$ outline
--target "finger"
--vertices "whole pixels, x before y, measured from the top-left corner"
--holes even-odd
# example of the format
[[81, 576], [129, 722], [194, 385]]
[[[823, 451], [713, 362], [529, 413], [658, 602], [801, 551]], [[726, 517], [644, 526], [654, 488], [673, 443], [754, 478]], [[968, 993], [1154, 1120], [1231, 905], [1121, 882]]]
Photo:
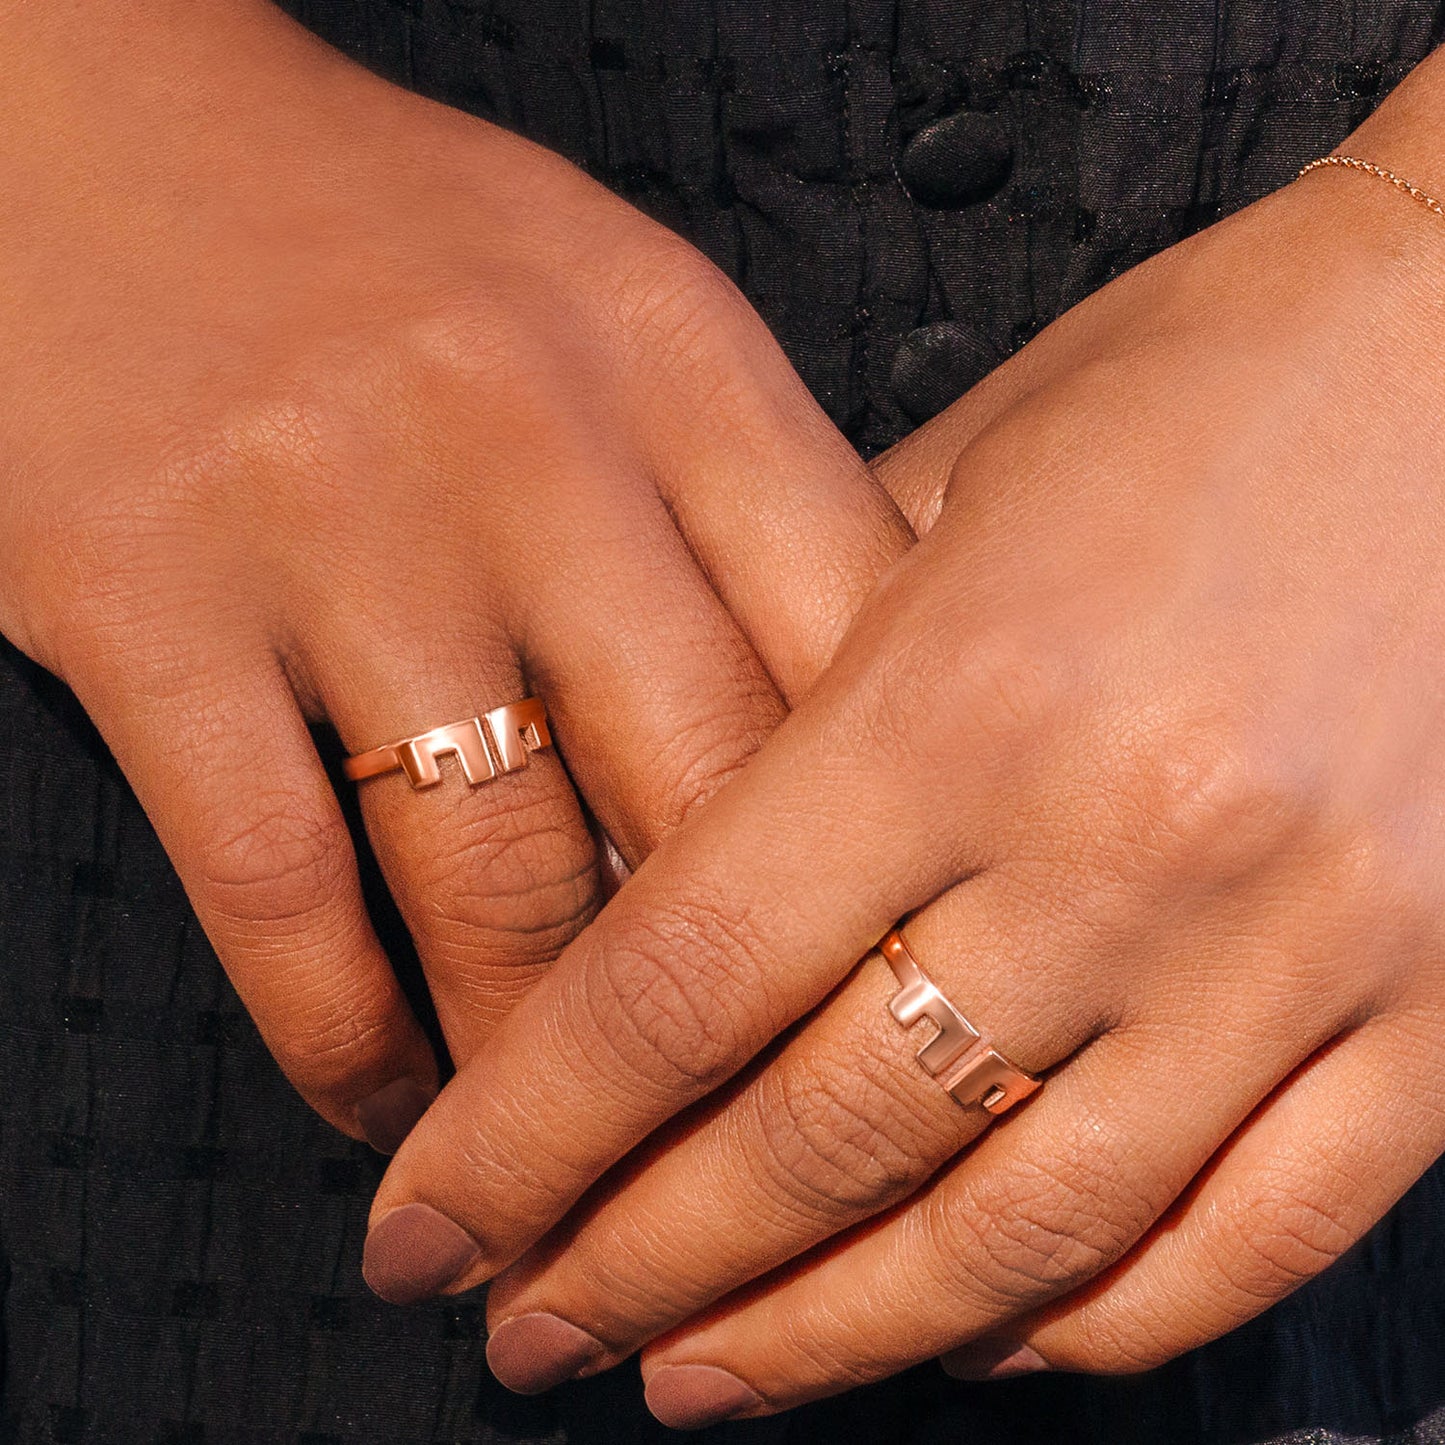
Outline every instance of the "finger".
[[1445, 1097], [1437, 1064], [1438, 1022], [1386, 1017], [1374, 1019], [1307, 1063], [1238, 1133], [1203, 1179], [1118, 1266], [1083, 1292], [1039, 1316], [1018, 1321], [1005, 1337], [985, 1339], [945, 1359], [945, 1369], [966, 1379], [1045, 1368], [1113, 1374], [1149, 1369], [1218, 1337], [1258, 1314], [1332, 1263], [1376, 1222], [1445, 1148]]
[[313, 1107], [338, 1129], [390, 1153], [436, 1092], [436, 1063], [367, 919], [349, 833], [280, 665], [263, 644], [193, 616], [174, 629], [146, 628], [144, 637], [111, 638], [102, 656], [66, 673], [144, 805], [236, 990], [284, 1072]]
[[[570, 781], [554, 748], [528, 753], [524, 767], [470, 784], [455, 757], [440, 757], [441, 782], [416, 789], [399, 770], [357, 783], [365, 824], [390, 890], [412, 936], [449, 1050], [458, 1066], [467, 1061], [590, 917], [600, 901], [596, 851]], [[327, 608], [318, 597], [295, 612], [310, 619], [300, 644], [319, 700], [351, 754], [473, 718], [522, 699], [529, 692], [509, 641], [496, 627], [470, 619], [485, 616], [481, 602], [462, 585], [431, 585], [413, 569], [407, 574], [415, 596], [448, 597], [451, 610], [427, 616], [382, 602], [364, 614]]]
[[[821, 999], [895, 919], [979, 864], [940, 844], [934, 824], [940, 808], [951, 809], [964, 837], [999, 780], [983, 762], [962, 770], [957, 727], [931, 728], [924, 713], [890, 697], [898, 717], [882, 701], [884, 684], [847, 666], [830, 677], [779, 730], [734, 784], [666, 841], [493, 1038], [485, 1065], [454, 1080], [389, 1172], [375, 1202], [367, 1265], [375, 1288], [391, 1297], [412, 1298], [450, 1277], [458, 1288], [502, 1267], [544, 1232], [604, 1170], [677, 1110], [723, 1082], [782, 1029]], [[403, 1204], [421, 1205], [442, 1218], [432, 1259], [418, 1238], [417, 1209], [386, 1223]], [[444, 1272], [465, 1236], [474, 1243], [461, 1281]], [[546, 1152], [529, 1146], [538, 1136], [549, 1140]], [[867, 891], [844, 880], [870, 878]]]
[[[654, 1138], [583, 1200], [562, 1227], [495, 1280], [489, 1293], [489, 1357], [502, 1383], [528, 1390], [558, 1383], [585, 1345], [589, 1370], [605, 1367], [728, 1292], [912, 1193], [981, 1130], [983, 1111], [962, 1109], [916, 1065], [885, 1005], [896, 989], [892, 972], [874, 955], [739, 1089]], [[1166, 911], [1155, 887], [1095, 885], [1074, 899], [1062, 894], [1049, 864], [1017, 869], [1000, 865], [923, 910], [907, 926], [915, 947], [942, 964], [930, 970], [948, 997], [1030, 1049], [1062, 1057], [1107, 1027], [1126, 1027], [1152, 1005], [1141, 979], [1189, 980], [1180, 1028], [1206, 1017], [1218, 1033], [1246, 999], [1255, 1006], [1261, 969], [1298, 978], [1269, 950], [1241, 948], [1247, 937], [1301, 936], [1310, 923], [1273, 899], [1226, 903], [1211, 895], [1193, 926], [1174, 898]], [[1287, 1066], [1269, 1038], [1236, 1081], [1262, 1092]], [[571, 1334], [566, 1350], [548, 1350], [549, 1340], [564, 1338], [543, 1317], [587, 1322], [590, 1342]], [[1337, 1025], [1337, 1004], [1315, 1026], [1321, 1037]], [[1093, 873], [1088, 857], [1073, 858], [1074, 871]], [[1296, 996], [1290, 1005], [1297, 1015], [1308, 1003]], [[1047, 1033], [1035, 1035], [1034, 1019], [1046, 1021]], [[1162, 937], [1156, 919], [1171, 920]]]
[[699, 393], [693, 407], [669, 409], [668, 416], [686, 416], [686, 427], [647, 427], [658, 485], [686, 540], [789, 703], [797, 703], [829, 663], [853, 618], [883, 572], [914, 542], [913, 534], [889, 497], [808, 391], [758, 317], [748, 309], [737, 330], [713, 332], [703, 365], [679, 383]]
[[[574, 1374], [584, 1349], [589, 1371], [606, 1367], [736, 1288], [912, 1193], [983, 1129], [989, 1117], [981, 1108], [963, 1108], [923, 1070], [914, 1055], [929, 1033], [910, 1041], [888, 1010], [898, 982], [876, 952], [780, 1047], [732, 1089], [652, 1139], [581, 1202], [559, 1229], [494, 1281], [488, 1295], [489, 1362], [503, 1385], [526, 1392], [549, 1388]], [[1103, 1027], [1106, 1001], [1083, 980], [1092, 961], [1083, 927], [1048, 929], [1032, 889], [1012, 887], [997, 869], [934, 904], [910, 924], [951, 967], [934, 970], [936, 979], [971, 1017], [1024, 1020], [1002, 1047], [1027, 1063], [1070, 1053]], [[983, 961], [1028, 956], [1032, 980], [1023, 1000], [1010, 985], [1009, 973]], [[1034, 1020], [1048, 1021], [1046, 1033], [1036, 1038]]]
[[[1273, 1085], [1339, 1023], [1327, 1009], [1301, 1025], [1283, 1054], [1271, 1020], [1238, 1005], [1236, 989], [1209, 988], [1198, 1012], [1179, 1005], [1161, 1013], [1162, 997], [1137, 1020], [1101, 1037], [1055, 1073], [1027, 1108], [1009, 1116], [922, 1192], [881, 1220], [659, 1341], [643, 1355], [649, 1403], [665, 1424], [693, 1427], [735, 1414], [763, 1414], [891, 1374], [1087, 1282], [1131, 1246]], [[1168, 1070], [1158, 1068], [1161, 1037], [1172, 1040]]]
[[548, 704], [553, 733], [583, 797], [629, 866], [635, 867], [696, 807], [735, 774], [781, 721], [785, 706], [759, 658], [700, 571], [656, 493], [620, 477], [605, 506], [568, 510], [563, 528], [541, 520], [530, 544], [541, 560], [523, 581], [511, 610], [528, 675]]

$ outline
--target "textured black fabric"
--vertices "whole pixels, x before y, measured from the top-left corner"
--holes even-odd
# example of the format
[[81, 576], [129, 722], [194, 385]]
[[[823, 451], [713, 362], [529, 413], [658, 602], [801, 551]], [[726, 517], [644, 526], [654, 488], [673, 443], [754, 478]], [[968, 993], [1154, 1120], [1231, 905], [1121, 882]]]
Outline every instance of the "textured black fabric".
[[[742, 284], [824, 404], [865, 450], [896, 439], [1109, 276], [1277, 184], [1340, 138], [1439, 36], [1444, 11], [1412, 0], [1160, 0], [676, 0], [295, 0], [304, 21], [383, 73], [551, 144], [698, 243]], [[648, 1420], [632, 1369], [531, 1402], [505, 1395], [486, 1372], [479, 1301], [392, 1310], [367, 1296], [357, 1266], [377, 1160], [314, 1120], [281, 1080], [222, 975], [139, 808], [65, 689], [0, 648], [0, 1284], [3, 1289], [3, 1436], [14, 1441], [303, 1442], [641, 1442], [674, 1438]], [[1362, 1245], [1325, 1276], [1236, 1334], [1148, 1376], [1115, 1382], [1062, 1376], [966, 1387], [932, 1369], [771, 1421], [717, 1428], [705, 1441], [1019, 1445], [1249, 1445], [1266, 1439], [1445, 1443], [1445, 1172], [1436, 1168]]]
[[780, 0], [291, 0], [291, 8], [322, 34], [401, 83], [508, 125], [561, 152], [699, 245], [743, 286], [814, 391], [855, 441], [871, 452], [910, 430], [917, 414], [899, 403], [890, 379], [899, 343], [919, 325], [950, 319], [974, 335], [970, 381], [1111, 276], [1277, 185], [1348, 132], [1440, 37], [1445, 9], [1426, 0]]

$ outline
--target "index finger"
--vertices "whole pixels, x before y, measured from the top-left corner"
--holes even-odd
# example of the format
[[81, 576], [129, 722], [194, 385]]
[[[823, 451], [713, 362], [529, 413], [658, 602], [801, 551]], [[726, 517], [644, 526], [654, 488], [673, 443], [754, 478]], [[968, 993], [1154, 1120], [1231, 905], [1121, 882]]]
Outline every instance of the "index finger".
[[957, 725], [938, 725], [919, 701], [903, 696], [867, 624], [814, 695], [777, 732], [746, 771], [663, 845], [496, 1034], [488, 1050], [449, 1085], [392, 1163], [374, 1203], [364, 1271], [374, 1291], [398, 1303], [477, 1284], [509, 1263], [557, 1221], [593, 1181], [674, 1113], [721, 1084], [794, 1020], [818, 1003], [897, 918], [979, 868], [980, 859], [951, 849], [936, 825], [941, 806], [965, 837], [968, 816], [988, 806], [987, 769], [960, 766]]

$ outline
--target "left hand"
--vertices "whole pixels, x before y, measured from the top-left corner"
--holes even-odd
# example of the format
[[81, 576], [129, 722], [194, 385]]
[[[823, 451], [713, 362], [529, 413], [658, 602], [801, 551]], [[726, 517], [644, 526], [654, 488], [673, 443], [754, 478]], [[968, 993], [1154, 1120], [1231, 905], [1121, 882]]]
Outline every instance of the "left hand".
[[[494, 1275], [492, 1360], [503, 1382], [533, 1389], [617, 1362], [640, 1345], [654, 1411], [674, 1425], [769, 1413], [979, 1341], [975, 1362], [1113, 1371], [1146, 1367], [1229, 1329], [1336, 1258], [1445, 1147], [1445, 1083], [1437, 1047], [1445, 1005], [1445, 740], [1439, 698], [1445, 652], [1444, 372], [1438, 363], [1445, 228], [1376, 181], [1328, 170], [1253, 207], [1119, 280], [1064, 318], [910, 452], [924, 498], [943, 456], [958, 458], [936, 525], [879, 585], [824, 679], [739, 776], [668, 839], [446, 1090], [395, 1159], [373, 1207], [367, 1275], [381, 1291], [468, 1287]], [[907, 938], [943, 991], [1021, 1067], [1051, 1073], [1041, 1093], [991, 1130], [923, 1073], [885, 1004], [896, 986], [876, 957], [854, 964], [895, 919], [914, 911]], [[668, 1129], [620, 1170], [606, 1172], [670, 1118]], [[1374, 152], [1406, 170], [1380, 127]], [[521, 1258], [591, 1188], [565, 1226]]]

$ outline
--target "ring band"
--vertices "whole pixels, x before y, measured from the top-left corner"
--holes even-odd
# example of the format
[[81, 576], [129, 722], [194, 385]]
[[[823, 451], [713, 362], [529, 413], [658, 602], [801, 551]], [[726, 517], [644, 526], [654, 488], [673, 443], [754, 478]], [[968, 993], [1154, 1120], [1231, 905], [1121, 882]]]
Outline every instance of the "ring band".
[[890, 966], [901, 987], [888, 1004], [893, 1017], [907, 1029], [924, 1018], [936, 1025], [937, 1033], [917, 1051], [918, 1062], [962, 1105], [980, 1105], [991, 1114], [1000, 1115], [1038, 1089], [1042, 1081], [1018, 1068], [994, 1048], [989, 1038], [973, 1027], [945, 997], [919, 965], [898, 929], [891, 930], [876, 948]]
[[432, 786], [441, 781], [439, 759], [449, 754], [456, 755], [468, 784], [475, 786], [526, 766], [529, 753], [550, 746], [551, 738], [543, 705], [538, 698], [527, 698], [461, 722], [454, 723], [348, 757], [342, 767], [348, 779], [357, 782], [402, 770], [415, 790]]

